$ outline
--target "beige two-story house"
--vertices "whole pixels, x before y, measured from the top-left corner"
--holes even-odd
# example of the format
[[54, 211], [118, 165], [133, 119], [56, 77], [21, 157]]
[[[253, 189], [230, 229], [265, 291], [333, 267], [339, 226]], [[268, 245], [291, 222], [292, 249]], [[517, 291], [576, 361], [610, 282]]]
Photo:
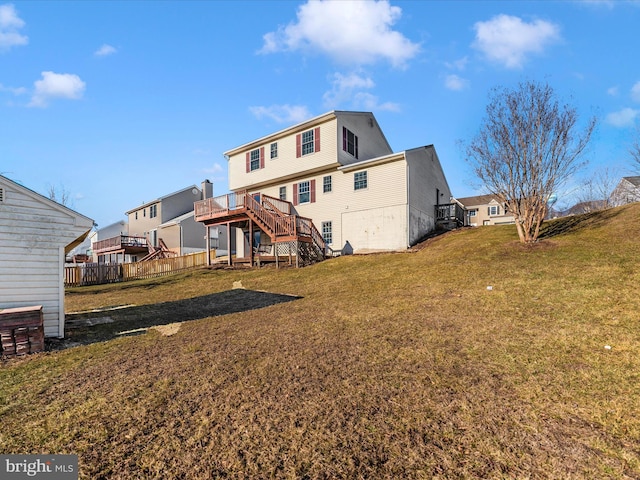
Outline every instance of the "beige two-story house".
[[[196, 218], [208, 225], [225, 225], [237, 227], [236, 242], [239, 257], [252, 255], [256, 247], [288, 242], [309, 243], [326, 252], [358, 253], [363, 252], [402, 250], [414, 244], [436, 227], [436, 206], [449, 203], [451, 193], [433, 144], [394, 153], [373, 114], [369, 112], [332, 111], [224, 152], [227, 159], [231, 194], [196, 204]], [[287, 221], [292, 228], [284, 228]], [[282, 219], [296, 217], [295, 221]]]
[[472, 226], [480, 226], [506, 224], [511, 224], [515, 223], [514, 217], [506, 210], [505, 205], [501, 203], [496, 195], [490, 194], [455, 199], [465, 210], [465, 225]]

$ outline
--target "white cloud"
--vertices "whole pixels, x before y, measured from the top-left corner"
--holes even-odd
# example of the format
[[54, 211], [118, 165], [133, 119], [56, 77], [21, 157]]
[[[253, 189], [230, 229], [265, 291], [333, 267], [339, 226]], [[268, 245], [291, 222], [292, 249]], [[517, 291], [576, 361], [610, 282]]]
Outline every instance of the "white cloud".
[[450, 90], [459, 91], [465, 89], [468, 85], [468, 81], [454, 74], [446, 75], [445, 82], [445, 87]]
[[450, 69], [461, 71], [465, 70], [466, 66], [468, 62], [468, 57], [466, 56], [464, 57], [459, 59], [452, 62], [445, 62], [445, 66]]
[[634, 101], [639, 102], [640, 102], [640, 81], [639, 81], [635, 83], [631, 89], [631, 96]]
[[94, 52], [95, 57], [96, 56], [108, 56], [116, 53], [117, 49], [114, 47], [108, 44], [103, 44], [99, 49]]
[[225, 171], [225, 169], [222, 165], [218, 163], [214, 163], [212, 167], [203, 169], [203, 172], [206, 173], [213, 174], [217, 174], [221, 173]]
[[269, 118], [279, 123], [298, 123], [308, 119], [312, 116], [305, 106], [293, 105], [284, 104], [286, 105], [274, 105], [267, 107], [261, 106], [249, 107], [249, 109], [254, 116], [259, 119], [264, 118]]
[[56, 98], [77, 99], [81, 98], [84, 92], [86, 85], [76, 74], [60, 74], [48, 71], [42, 72], [42, 80], [38, 80], [34, 82], [35, 90], [29, 106], [34, 107], [46, 107], [51, 99]]
[[263, 36], [264, 44], [259, 53], [272, 53], [282, 51], [305, 51], [320, 52], [339, 62], [351, 65], [371, 64], [381, 59], [389, 61], [394, 67], [402, 67], [419, 52], [420, 45], [412, 42], [399, 32], [392, 29], [393, 24], [401, 17], [402, 11], [399, 7], [391, 6], [388, 0], [371, 1], [367, 2], [350, 0], [338, 1], [325, 0], [317, 1], [310, 0], [298, 8], [297, 21]]
[[23, 87], [9, 87], [5, 86], [2, 84], [0, 84], [0, 92], [7, 92], [11, 93], [16, 96], [21, 95], [27, 93], [27, 89]]
[[368, 110], [390, 110], [395, 111], [399, 110], [399, 106], [391, 102], [380, 103], [378, 97], [366, 91], [375, 87], [375, 82], [367, 76], [363, 76], [357, 73], [352, 73], [345, 75], [338, 73], [334, 73], [331, 78], [332, 88], [323, 95], [324, 104], [327, 108], [334, 109], [347, 103], [349, 104], [350, 108]]
[[618, 96], [619, 92], [619, 88], [618, 86], [614, 86], [607, 89], [607, 94], [611, 96]]
[[634, 126], [636, 118], [640, 115], [640, 110], [637, 110], [629, 108], [625, 108], [619, 111], [610, 113], [606, 117], [606, 122], [616, 127], [621, 128], [630, 127]]
[[476, 38], [472, 46], [484, 54], [488, 59], [502, 64], [508, 68], [521, 68], [529, 54], [540, 53], [550, 44], [561, 39], [559, 26], [543, 20], [535, 20], [530, 23], [524, 22], [521, 18], [502, 14], [494, 17], [490, 20], [485, 22], [477, 22], [474, 26], [476, 33]]
[[13, 46], [24, 45], [28, 44], [28, 37], [19, 33], [18, 30], [25, 26], [25, 22], [19, 18], [13, 4], [5, 4], [0, 6], [0, 51], [7, 50]]

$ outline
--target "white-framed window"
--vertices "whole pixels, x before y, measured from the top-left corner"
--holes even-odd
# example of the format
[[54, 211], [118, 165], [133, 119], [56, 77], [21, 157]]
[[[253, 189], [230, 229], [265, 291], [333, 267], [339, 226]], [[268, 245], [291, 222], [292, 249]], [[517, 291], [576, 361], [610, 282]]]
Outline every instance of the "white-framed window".
[[493, 205], [491, 206], [489, 206], [488, 210], [489, 210], [488, 212], [490, 216], [499, 215], [499, 206]]
[[367, 170], [362, 172], [356, 172], [354, 175], [354, 190], [366, 189], [368, 186]]
[[327, 222], [322, 222], [321, 226], [321, 230], [323, 239], [326, 244], [332, 244], [332, 222], [330, 221], [325, 221]]
[[283, 186], [279, 187], [279, 199], [285, 201], [286, 201], [286, 186]]
[[323, 178], [323, 193], [328, 193], [332, 191], [332, 177], [330, 176], [326, 176], [324, 177]]
[[150, 213], [150, 218], [155, 218], [157, 215], [157, 204], [155, 204], [149, 207], [151, 208], [149, 209]]
[[352, 132], [345, 127], [343, 127], [343, 150], [354, 156], [357, 160], [358, 156], [358, 137]]
[[273, 159], [278, 157], [278, 146], [277, 142], [275, 142], [270, 144], [270, 159]]
[[477, 214], [477, 209], [472, 209], [474, 210], [469, 210], [469, 214], [468, 212], [469, 217], [475, 217]]
[[298, 203], [300, 204], [305, 203], [309, 203], [310, 201], [310, 182], [308, 181], [303, 181], [305, 182], [300, 182], [298, 185]]
[[259, 149], [255, 149], [250, 152], [250, 171], [258, 170], [260, 167], [260, 151]]
[[301, 138], [301, 150], [302, 156], [314, 152], [314, 143], [315, 145], [314, 136], [314, 130], [308, 130], [310, 131], [303, 132]]

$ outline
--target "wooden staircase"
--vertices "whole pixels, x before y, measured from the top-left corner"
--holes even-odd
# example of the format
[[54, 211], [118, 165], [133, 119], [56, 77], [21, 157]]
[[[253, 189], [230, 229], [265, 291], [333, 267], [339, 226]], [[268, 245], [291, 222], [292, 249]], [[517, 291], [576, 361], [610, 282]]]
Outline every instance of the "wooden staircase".
[[245, 191], [241, 191], [199, 201], [194, 203], [194, 213], [196, 221], [202, 222], [206, 225], [242, 224], [248, 220], [252, 222], [269, 237], [275, 258], [286, 255], [290, 257], [296, 255], [296, 265], [305, 265], [325, 259], [326, 247], [322, 236], [311, 219], [297, 215], [294, 211], [292, 203], [284, 200], [266, 195], [260, 195], [257, 199]]
[[147, 242], [149, 253], [140, 260], [141, 262], [163, 258], [170, 258], [178, 256], [174, 251], [169, 250], [162, 238], [158, 239], [159, 246], [157, 247], [153, 246], [148, 237]]

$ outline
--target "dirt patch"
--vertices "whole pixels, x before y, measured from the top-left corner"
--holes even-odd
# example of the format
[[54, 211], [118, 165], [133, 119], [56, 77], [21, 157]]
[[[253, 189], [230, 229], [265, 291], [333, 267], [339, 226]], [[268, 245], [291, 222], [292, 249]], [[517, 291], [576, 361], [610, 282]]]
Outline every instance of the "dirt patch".
[[58, 350], [80, 345], [110, 340], [118, 337], [144, 334], [149, 328], [177, 324], [188, 321], [258, 309], [284, 302], [288, 302], [301, 298], [296, 296], [249, 290], [242, 288], [236, 288], [228, 291], [182, 300], [147, 305], [129, 306], [110, 310], [110, 316], [97, 318], [95, 311], [73, 313], [66, 316], [65, 339], [46, 339], [46, 350]]
[[150, 328], [158, 331], [161, 335], [166, 336], [171, 336], [175, 334], [179, 331], [182, 324], [183, 323], [171, 323], [173, 324], [155, 326]]

